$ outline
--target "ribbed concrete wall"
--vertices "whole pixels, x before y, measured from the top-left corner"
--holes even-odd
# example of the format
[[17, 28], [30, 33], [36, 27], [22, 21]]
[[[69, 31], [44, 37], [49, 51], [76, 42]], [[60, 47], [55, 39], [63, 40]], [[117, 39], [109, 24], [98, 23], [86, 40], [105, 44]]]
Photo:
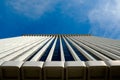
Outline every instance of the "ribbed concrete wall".
[[115, 40], [104, 38], [97, 37], [89, 35], [25, 35], [23, 36], [10, 38], [2, 39], [0, 41], [0, 79], [3, 80], [120, 80], [120, 42], [119, 40]]

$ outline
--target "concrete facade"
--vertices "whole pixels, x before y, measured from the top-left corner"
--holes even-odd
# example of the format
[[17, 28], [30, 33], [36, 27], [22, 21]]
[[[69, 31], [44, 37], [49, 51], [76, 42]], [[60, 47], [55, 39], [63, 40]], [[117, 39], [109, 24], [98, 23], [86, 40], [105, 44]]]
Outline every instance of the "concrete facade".
[[58, 34], [54, 35], [50, 34], [52, 35], [25, 35], [17, 37], [2, 39], [0, 39], [0, 80], [120, 80], [120, 40], [115, 40], [88, 35], [77, 35], [79, 34], [73, 35], [56, 35]]

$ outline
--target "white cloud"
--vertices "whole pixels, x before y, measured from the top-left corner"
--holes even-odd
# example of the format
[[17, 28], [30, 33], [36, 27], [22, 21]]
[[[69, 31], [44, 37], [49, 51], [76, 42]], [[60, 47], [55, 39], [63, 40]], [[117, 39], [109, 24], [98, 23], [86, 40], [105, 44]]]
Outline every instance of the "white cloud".
[[7, 0], [7, 5], [14, 9], [13, 11], [17, 13], [25, 16], [29, 18], [36, 19], [38, 19], [46, 13], [54, 11], [56, 9], [60, 9], [60, 13], [64, 15], [62, 16], [66, 16], [71, 18], [79, 23], [83, 22], [87, 20], [89, 20], [92, 27], [91, 28], [89, 32], [93, 34], [94, 35], [106, 37], [113, 38], [119, 38], [120, 40], [120, 0], [87, 0]]
[[112, 38], [120, 39], [120, 0], [108, 0], [104, 1], [106, 0], [101, 0], [101, 2], [99, 2], [97, 6], [93, 7], [95, 8], [91, 10], [89, 14], [89, 19], [92, 27], [91, 28], [90, 33], [92, 33], [94, 35], [101, 36], [105, 37]]
[[47, 12], [48, 12], [52, 11], [53, 7], [57, 2], [58, 1], [44, 0], [16, 0], [18, 1], [14, 0], [8, 0], [7, 3], [7, 5], [11, 7], [13, 10], [14, 8], [14, 12], [16, 12], [25, 16], [29, 17], [33, 19], [38, 19], [39, 18]]
[[61, 9], [61, 14], [62, 12], [64, 16], [67, 16], [79, 23], [79, 22], [83, 22], [87, 20], [87, 14], [89, 10], [89, 6], [90, 7], [92, 6], [87, 4], [91, 1], [85, 0], [64, 0], [66, 1], [62, 1], [64, 2], [60, 4], [62, 4], [61, 7], [62, 11]]
[[[86, 0], [16, 0], [18, 1], [14, 0], [9, 0], [5, 2], [7, 3], [7, 7], [8, 5], [15, 13], [20, 14], [21, 14], [28, 17], [28, 18], [37, 19], [38, 19], [46, 13], [51, 12], [58, 8], [61, 10], [59, 11], [62, 15], [63, 13], [63, 16], [67, 16], [72, 18], [76, 20], [77, 21], [85, 21], [82, 19], [87, 19], [85, 18], [87, 13], [85, 9], [82, 9], [82, 7]], [[58, 2], [58, 6], [57, 4]]]

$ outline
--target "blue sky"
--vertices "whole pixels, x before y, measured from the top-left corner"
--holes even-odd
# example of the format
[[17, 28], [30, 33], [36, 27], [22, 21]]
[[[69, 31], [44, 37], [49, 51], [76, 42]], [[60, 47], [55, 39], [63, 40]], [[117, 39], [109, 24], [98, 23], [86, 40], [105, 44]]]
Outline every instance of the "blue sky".
[[8, 37], [19, 36], [23, 34], [68, 34], [90, 34], [103, 37], [115, 39], [120, 39], [120, 0], [28, 0], [0, 0], [0, 38], [4, 38]]

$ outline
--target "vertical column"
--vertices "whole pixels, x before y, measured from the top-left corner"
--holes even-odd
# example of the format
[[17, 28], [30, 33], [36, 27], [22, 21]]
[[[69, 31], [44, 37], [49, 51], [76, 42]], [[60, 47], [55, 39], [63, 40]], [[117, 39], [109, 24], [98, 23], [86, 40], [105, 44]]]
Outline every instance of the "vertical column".
[[2, 80], [21, 80], [20, 73], [20, 67], [22, 66], [23, 62], [17, 61], [7, 61], [3, 63], [1, 67], [2, 75]]
[[86, 64], [88, 68], [88, 77], [87, 75], [88, 80], [107, 80], [108, 76], [108, 68], [106, 64], [105, 65], [104, 61], [87, 61]]
[[32, 57], [30, 61], [39, 61], [39, 60], [45, 53], [45, 52], [48, 48], [54, 39], [54, 37], [41, 49], [33, 58]]
[[53, 54], [56, 44], [57, 40], [57, 36], [52, 47], [46, 60], [47, 61], [51, 61], [52, 59]]
[[43, 62], [38, 61], [40, 62], [34, 61], [28, 61], [24, 63], [21, 68], [22, 78], [22, 80], [44, 80], [42, 79], [42, 75], [43, 71], [42, 73]]
[[104, 47], [102, 45], [102, 49], [99, 45], [99, 47], [95, 45], [85, 41], [81, 39], [79, 39], [79, 41], [87, 45], [88, 46], [89, 46], [96, 50], [100, 52], [106, 56], [110, 57], [111, 58], [120, 60], [120, 57], [108, 51], [103, 49]]
[[111, 59], [107, 57], [102, 54], [101, 54], [93, 49], [80, 42], [79, 41], [78, 39], [74, 39], [70, 38], [84, 48], [89, 51], [96, 56], [103, 60], [107, 61], [111, 60]]
[[86, 66], [84, 62], [82, 61], [66, 61], [65, 64], [65, 68], [66, 74], [65, 78], [66, 76], [66, 80], [86, 80]]
[[65, 61], [64, 53], [63, 48], [62, 41], [61, 40], [61, 36], [60, 38], [60, 47], [61, 57], [61, 61]]
[[44, 40], [46, 39], [44, 38], [45, 39], [41, 39], [40, 41], [33, 44], [25, 48], [15, 52], [16, 53], [14, 53], [3, 58], [2, 59], [6, 61], [7, 61], [17, 58], [15, 57], [20, 57], [18, 56], [22, 55], [33, 48]]
[[70, 45], [65, 38], [63, 38], [67, 46], [71, 53], [73, 57], [76, 61], [81, 61], [79, 57], [77, 56], [75, 52]]
[[44, 73], [44, 80], [64, 80], [64, 62], [60, 61], [53, 61], [49, 62], [45, 62], [44, 65], [44, 69], [43, 67]]
[[[37, 42], [39, 42], [37, 38], [37, 41], [36, 38], [29, 41], [26, 39], [30, 39], [31, 38], [26, 38], [25, 42], [27, 43], [25, 43], [21, 42], [22, 45], [18, 46], [18, 47], [8, 51], [1, 53], [0, 54], [0, 58], [2, 58], [13, 54], [14, 53], [15, 53], [21, 50], [25, 50], [23, 49], [26, 48], [36, 43]], [[41, 39], [42, 39], [42, 38], [41, 37]], [[39, 38], [39, 40], [40, 40], [40, 39]], [[22, 39], [22, 41], [23, 41], [23, 40]], [[19, 43], [20, 43], [20, 42], [19, 41]]]
[[109, 68], [110, 71], [108, 72], [110, 73], [109, 76], [109, 80], [120, 80], [120, 61], [118, 60], [114, 61], [107, 61], [106, 63], [108, 64]]
[[2, 71], [1, 68], [2, 70], [1, 65], [5, 62], [0, 60], [0, 80], [2, 80]]
[[31, 49], [25, 53], [19, 56], [15, 59], [13, 60], [20, 61], [25, 61], [31, 57], [33, 55], [39, 50], [43, 47], [42, 46], [51, 38], [46, 38], [45, 40], [35, 46]]
[[65, 59], [65, 61], [74, 61], [74, 59], [69, 50], [63, 38], [64, 37], [61, 38], [62, 42], [63, 48]]
[[60, 41], [59, 37], [58, 37], [55, 48], [53, 54], [52, 61], [61, 61], [60, 52]]
[[92, 60], [96, 61], [96, 59], [90, 55], [83, 49], [70, 39], [68, 38], [69, 42], [70, 41], [81, 53], [82, 54], [89, 60], [91, 60], [94, 61]]

